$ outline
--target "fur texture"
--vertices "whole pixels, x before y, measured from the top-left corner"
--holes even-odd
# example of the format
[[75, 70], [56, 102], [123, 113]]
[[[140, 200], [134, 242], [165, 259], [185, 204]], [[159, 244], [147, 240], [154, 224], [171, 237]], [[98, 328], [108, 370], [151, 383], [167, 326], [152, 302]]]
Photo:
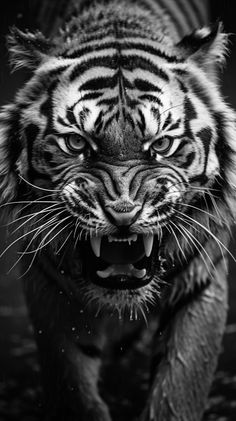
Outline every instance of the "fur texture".
[[[129, 341], [130, 360], [144, 346], [143, 362], [150, 367], [150, 386], [140, 405], [132, 409], [132, 416], [142, 420], [201, 420], [218, 356], [225, 322], [227, 305], [227, 261], [229, 230], [234, 222], [236, 174], [235, 115], [222, 96], [218, 83], [218, 74], [227, 53], [227, 37], [221, 25], [196, 29], [196, 24], [202, 15], [186, 2], [184, 14], [172, 0], [165, 7], [162, 1], [119, 3], [111, 1], [81, 9], [72, 2], [66, 13], [71, 16], [59, 31], [57, 23], [48, 39], [39, 32], [34, 34], [13, 29], [9, 38], [10, 59], [13, 69], [24, 67], [32, 71], [32, 76], [17, 94], [13, 103], [3, 108], [0, 115], [0, 189], [2, 206], [10, 219], [22, 252], [19, 259], [29, 311], [35, 330], [41, 361], [46, 400], [46, 419], [109, 421], [116, 418], [118, 409], [109, 404], [107, 382], [99, 383], [100, 370], [104, 374], [107, 361], [116, 363], [114, 349], [129, 337], [136, 338]], [[181, 41], [181, 26], [189, 29], [190, 21], [195, 22], [192, 34], [186, 33]]]

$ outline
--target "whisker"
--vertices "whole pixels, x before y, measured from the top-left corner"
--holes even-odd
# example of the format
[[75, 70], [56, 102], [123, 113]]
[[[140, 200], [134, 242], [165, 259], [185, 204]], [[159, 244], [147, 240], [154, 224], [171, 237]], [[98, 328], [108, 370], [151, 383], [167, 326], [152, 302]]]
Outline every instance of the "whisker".
[[[26, 224], [30, 222], [30, 220], [31, 220], [38, 216], [39, 214], [44, 213], [46, 214], [42, 216], [42, 217], [36, 220], [33, 224], [35, 224], [39, 222], [48, 216], [52, 213], [57, 211], [61, 209], [62, 209], [62, 211], [58, 213], [57, 212], [57, 216], [64, 212], [64, 211], [63, 207], [54, 208], [50, 210], [48, 209], [52, 207], [50, 206], [47, 210], [43, 210], [37, 213], [31, 214], [33, 215], [21, 224], [14, 230], [10, 233], [13, 234], [19, 230]], [[52, 206], [54, 206], [53, 204]]]
[[[38, 227], [35, 228], [25, 233], [16, 239], [6, 247], [0, 255], [0, 257], [1, 259], [10, 248], [11, 247], [19, 241], [21, 240], [32, 233], [38, 230], [40, 228]], [[44, 226], [44, 225], [45, 224], [41, 225]]]
[[35, 252], [40, 250], [53, 241], [54, 238], [61, 233], [61, 231], [67, 227], [68, 226], [63, 227], [54, 237], [47, 242], [45, 243], [46, 238], [57, 228], [63, 223], [70, 218], [72, 217], [69, 215], [60, 221], [48, 232], [40, 243], [37, 249], [30, 251], [24, 254], [31, 254]]
[[47, 222], [48, 223], [41, 225], [42, 226], [38, 227], [38, 230], [31, 239], [27, 246], [23, 252], [19, 252], [17, 253], [21, 255], [20, 256], [13, 265], [7, 273], [8, 274], [14, 269], [21, 260], [26, 253], [28, 249], [29, 249], [31, 245], [37, 237], [38, 236], [45, 230], [49, 228], [52, 224], [53, 225], [56, 220], [56, 218], [52, 218], [52, 219]]
[[38, 210], [32, 213], [24, 215], [15, 219], [12, 221], [8, 222], [8, 223], [3, 225], [2, 227], [8, 227], [14, 224], [15, 224], [23, 219], [25, 219], [29, 217], [37, 216], [39, 214], [47, 212], [47, 210], [57, 205], [57, 203], [53, 204], [55, 205], [51, 205], [41, 210]]
[[188, 204], [183, 202], [181, 202], [181, 205], [188, 207], [189, 207], [196, 210], [201, 212], [205, 214], [214, 220], [218, 222], [217, 218], [216, 217], [216, 216], [205, 210], [200, 208], [193, 205]]
[[[181, 252], [185, 261], [187, 262], [187, 260], [185, 252], [183, 250], [182, 246], [181, 246], [179, 241], [175, 233], [173, 228], [171, 226], [167, 227], [171, 230], [171, 232], [173, 235], [177, 244], [178, 248]], [[175, 226], [176, 229], [176, 226], [171, 220], [170, 223]]]
[[177, 210], [178, 214], [179, 213], [186, 218], [187, 218], [198, 225], [199, 226], [204, 229], [204, 231], [208, 233], [217, 243], [220, 248], [220, 245], [224, 248], [234, 261], [236, 262], [236, 259], [227, 247], [208, 229], [202, 224], [198, 221], [193, 218], [192, 218], [188, 215], [181, 212]]
[[[213, 277], [213, 275], [211, 272], [207, 262], [200, 249], [201, 248], [204, 252], [209, 260], [213, 268], [215, 268], [215, 266], [211, 258], [203, 246], [193, 234], [185, 227], [181, 224], [180, 225], [181, 227], [184, 231], [187, 236], [194, 246], [198, 251], [202, 258], [204, 262], [208, 272], [211, 277]], [[200, 247], [200, 248], [195, 244], [197, 243]], [[182, 222], [184, 222], [183, 220]]]
[[72, 230], [68, 235], [65, 240], [60, 247], [56, 252], [56, 255], [58, 255], [61, 251], [69, 239], [72, 234]]
[[24, 178], [22, 175], [18, 174], [19, 178], [20, 178], [27, 184], [32, 187], [42, 191], [46, 191], [54, 193], [54, 192], [58, 192], [61, 190], [57, 189], [59, 190], [55, 189], [51, 189], [43, 188], [33, 184]]

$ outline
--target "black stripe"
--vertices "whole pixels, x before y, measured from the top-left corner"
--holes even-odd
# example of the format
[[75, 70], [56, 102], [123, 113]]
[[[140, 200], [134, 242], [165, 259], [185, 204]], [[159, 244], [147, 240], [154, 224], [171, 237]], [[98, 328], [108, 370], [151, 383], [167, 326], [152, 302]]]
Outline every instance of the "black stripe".
[[140, 96], [139, 97], [140, 100], [145, 100], [156, 103], [161, 106], [163, 106], [163, 104], [159, 97], [153, 96], [155, 95], [148, 94], [144, 94]]
[[169, 127], [169, 130], [174, 130], [178, 128], [179, 128], [181, 121], [181, 119], [179, 119]]
[[204, 171], [205, 173], [208, 161], [209, 151], [213, 134], [211, 129], [210, 127], [206, 127], [202, 129], [195, 135], [198, 136], [200, 138], [204, 146], [205, 150], [205, 160]]
[[[120, 191], [119, 190], [116, 182], [115, 181], [114, 174], [110, 168], [101, 164], [97, 163], [96, 168], [93, 172], [92, 175], [94, 175], [103, 185], [106, 191], [106, 194], [113, 200], [115, 196], [116, 198], [120, 195]], [[100, 197], [98, 194], [97, 199], [100, 204], [103, 209], [103, 205], [104, 206], [100, 199]], [[107, 178], [109, 179], [109, 183], [107, 182]], [[112, 195], [113, 192], [113, 197]]]
[[138, 110], [138, 113], [140, 117], [140, 123], [138, 120], [138, 124], [141, 132], [143, 136], [144, 136], [146, 128], [146, 123], [145, 118], [142, 111], [140, 110]]
[[131, 71], [138, 68], [149, 71], [169, 83], [169, 77], [165, 71], [157, 67], [152, 61], [147, 58], [143, 58], [135, 55], [129, 55], [128, 57], [118, 56], [117, 54], [112, 56], [108, 56], [94, 57], [83, 62], [77, 65], [72, 71], [70, 77], [70, 81], [73, 82], [76, 78], [81, 77], [83, 73], [89, 70], [90, 68], [98, 66], [108, 67], [110, 69], [116, 69], [120, 67]]
[[57, 118], [57, 122], [63, 126], [68, 127], [70, 127], [70, 125], [63, 120], [62, 117], [58, 116]]
[[77, 122], [74, 114], [74, 106], [72, 107], [67, 108], [66, 115], [66, 117], [70, 124], [73, 125], [77, 126]]
[[91, 79], [82, 84], [79, 89], [82, 90], [90, 90], [94, 91], [95, 90], [99, 90], [109, 88], [113, 88], [117, 85], [118, 79], [118, 77], [117, 72], [115, 75], [111, 77], [109, 76], [100, 76], [96, 78]]
[[210, 96], [206, 91], [204, 86], [202, 85], [201, 85], [200, 81], [195, 78], [189, 78], [188, 80], [189, 86], [191, 90], [196, 96], [198, 98], [207, 106], [209, 111], [212, 109], [211, 97]]
[[112, 49], [124, 51], [132, 49], [136, 49], [141, 51], [146, 52], [164, 59], [170, 63], [183, 63], [184, 59], [179, 57], [166, 54], [164, 51], [160, 51], [159, 49], [154, 47], [155, 46], [148, 45], [148, 38], [147, 41], [147, 45], [140, 42], [134, 43], [128, 40], [123, 42], [119, 42], [119, 34], [116, 42], [112, 41], [103, 43], [99, 43], [82, 47], [68, 54], [69, 53], [62, 54], [62, 57], [67, 58], [77, 58], [92, 52], [96, 53], [96, 52], [108, 49]]
[[176, 56], [172, 56], [168, 55], [164, 52], [159, 50], [159, 49], [147, 44], [146, 45], [142, 43], [135, 43], [129, 42], [131, 43], [126, 43], [122, 44], [121, 42], [121, 51], [123, 50], [136, 49], [149, 53], [160, 58], [162, 58], [166, 61], [170, 63], [183, 63], [184, 61], [184, 59]]
[[130, 98], [127, 94], [126, 97], [126, 103], [127, 107], [131, 109], [135, 109], [140, 103], [140, 101]]
[[104, 112], [101, 110], [94, 124], [94, 126], [96, 129], [98, 125], [99, 126], [102, 121], [102, 117], [103, 119]]
[[110, 69], [117, 69], [117, 57], [115, 56], [110, 56], [112, 57], [107, 56], [103, 55], [105, 56], [98, 57], [94, 57], [75, 66], [71, 73], [70, 78], [70, 82], [72, 82], [77, 78], [90, 69], [90, 68], [98, 66], [106, 67]]
[[138, 90], [147, 92], [148, 91], [152, 91], [162, 92], [162, 90], [157, 86], [150, 82], [149, 81], [138, 78], [134, 80], [134, 84], [135, 86]]
[[149, 72], [154, 74], [167, 82], [169, 82], [169, 77], [167, 73], [163, 70], [156, 66], [150, 59], [146, 58], [140, 57], [137, 55], [128, 55], [130, 56], [126, 57], [121, 56], [120, 61], [120, 65], [126, 70], [132, 70], [140, 68], [140, 69], [149, 71]]
[[186, 97], [185, 100], [184, 108], [185, 110], [185, 122], [189, 123], [192, 119], [193, 120], [197, 118], [197, 113], [192, 101], [191, 102], [190, 98]]
[[172, 120], [171, 117], [171, 113], [169, 112], [167, 117], [162, 128], [162, 130], [164, 130], [170, 125]]
[[118, 104], [119, 100], [118, 96], [116, 96], [114, 97], [106, 98], [99, 101], [97, 103], [98, 106], [102, 105], [109, 106], [114, 106]]
[[91, 92], [89, 93], [88, 93], [82, 96], [82, 98], [77, 102], [79, 102], [87, 100], [91, 100], [96, 99], [102, 96], [104, 94], [100, 92]]
[[84, 124], [85, 120], [90, 113], [90, 110], [88, 108], [84, 107], [83, 108], [79, 113], [79, 117], [80, 123], [82, 130], [84, 130]]

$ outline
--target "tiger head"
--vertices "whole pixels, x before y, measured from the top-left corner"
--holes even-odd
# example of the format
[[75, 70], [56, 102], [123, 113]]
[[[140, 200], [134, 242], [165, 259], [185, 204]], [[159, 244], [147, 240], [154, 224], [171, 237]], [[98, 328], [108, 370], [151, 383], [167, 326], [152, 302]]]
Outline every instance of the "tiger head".
[[20, 209], [25, 220], [21, 225], [26, 229], [25, 238], [27, 251], [32, 247], [42, 253], [50, 245], [55, 255], [72, 245], [71, 262], [80, 261], [81, 265], [77, 275], [85, 295], [111, 307], [138, 307], [152, 301], [161, 294], [165, 279], [171, 267], [196, 254], [206, 259], [203, 244], [219, 224], [223, 225], [229, 220], [234, 179], [234, 114], [221, 97], [217, 82], [217, 66], [224, 61], [226, 38], [220, 27], [199, 29], [176, 44], [168, 37], [149, 36], [139, 28], [139, 36], [132, 35], [126, 27], [110, 21], [100, 37], [79, 35], [67, 28], [51, 43], [40, 33], [24, 33], [14, 28], [9, 39], [11, 61], [15, 68], [24, 67], [31, 69], [32, 76], [16, 96], [14, 103], [4, 108], [0, 116], [1, 133], [0, 184], [2, 201], [9, 205], [4, 207]]

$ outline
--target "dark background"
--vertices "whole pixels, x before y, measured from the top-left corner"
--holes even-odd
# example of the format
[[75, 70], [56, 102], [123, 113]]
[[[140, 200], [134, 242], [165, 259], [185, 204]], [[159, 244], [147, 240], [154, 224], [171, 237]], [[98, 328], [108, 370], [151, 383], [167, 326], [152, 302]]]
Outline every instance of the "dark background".
[[[16, 258], [16, 251], [14, 247], [0, 258], [0, 421], [11, 420], [34, 420], [40, 410], [41, 404], [41, 397], [38, 378], [38, 367], [35, 355], [35, 347], [32, 337], [32, 332], [27, 320], [27, 315], [21, 290], [21, 283], [14, 269], [7, 275]], [[229, 283], [230, 288], [229, 301], [229, 316], [218, 369], [210, 398], [210, 405], [206, 415], [206, 420], [231, 421], [236, 421], [236, 282], [235, 278], [236, 264], [230, 258]], [[34, 11], [34, 0], [0, 0], [0, 105], [5, 104], [11, 100], [18, 87], [23, 83], [25, 75], [22, 71], [15, 74], [10, 74], [10, 70], [7, 64], [6, 35], [13, 24], [21, 28], [35, 29], [36, 15]], [[211, 7], [212, 22], [219, 18], [223, 21], [226, 32], [231, 33], [231, 51], [226, 69], [222, 75], [223, 92], [228, 102], [236, 109], [236, 35], [236, 26], [233, 0], [211, 0]], [[8, 236], [5, 226], [0, 226], [0, 253], [6, 246]], [[236, 235], [232, 235], [231, 252], [236, 255]]]

